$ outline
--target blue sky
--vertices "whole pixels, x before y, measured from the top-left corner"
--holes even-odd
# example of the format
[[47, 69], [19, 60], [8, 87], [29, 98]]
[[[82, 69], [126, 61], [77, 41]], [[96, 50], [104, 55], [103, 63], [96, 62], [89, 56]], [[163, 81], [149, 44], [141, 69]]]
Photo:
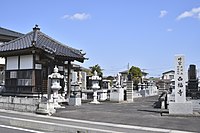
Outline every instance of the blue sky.
[[174, 58], [175, 54], [184, 54], [186, 59], [186, 69], [188, 65], [193, 63], [200, 67], [200, 0], [61, 0], [57, 1], [53, 0], [33, 0], [35, 1], [19, 0], [15, 1], [11, 0], [1, 0], [0, 17], [0, 27], [2, 27], [25, 33], [30, 32], [36, 23], [38, 24], [43, 32], [57, 40], [72, 47], [79, 49], [83, 49], [89, 59], [82, 64], [85, 67], [89, 67], [98, 64], [104, 69], [104, 75], [115, 75], [120, 71], [126, 70], [128, 63], [132, 66], [137, 66], [149, 73], [149, 76], [160, 76], [163, 72], [174, 68]]

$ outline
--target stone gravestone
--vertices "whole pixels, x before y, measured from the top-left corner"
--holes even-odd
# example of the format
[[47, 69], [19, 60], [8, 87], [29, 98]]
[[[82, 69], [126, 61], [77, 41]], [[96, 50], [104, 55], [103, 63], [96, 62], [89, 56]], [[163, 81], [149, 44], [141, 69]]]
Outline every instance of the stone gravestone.
[[196, 71], [196, 66], [195, 65], [191, 65], [189, 66], [188, 75], [188, 85], [187, 94], [186, 92], [187, 96], [188, 96], [192, 98], [197, 99], [198, 87], [198, 80], [196, 74], [197, 76]]
[[179, 55], [175, 56], [175, 102], [169, 102], [169, 114], [175, 115], [188, 114], [193, 114], [193, 112], [192, 103], [187, 101], [186, 100], [186, 86], [185, 82], [186, 78], [185, 71], [185, 59], [183, 55]]

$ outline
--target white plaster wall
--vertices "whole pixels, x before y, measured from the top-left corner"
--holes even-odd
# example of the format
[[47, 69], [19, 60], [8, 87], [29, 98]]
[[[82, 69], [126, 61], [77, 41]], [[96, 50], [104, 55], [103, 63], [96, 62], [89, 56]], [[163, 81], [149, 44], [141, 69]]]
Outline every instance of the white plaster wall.
[[0, 64], [5, 64], [5, 58], [1, 58], [0, 56]]
[[22, 55], [24, 56], [20, 56], [20, 69], [33, 69], [33, 55]]
[[174, 75], [174, 73], [168, 73], [163, 75], [164, 77], [164, 79], [170, 79], [170, 75]]
[[7, 57], [7, 61], [6, 68], [7, 70], [11, 70], [18, 69], [18, 56], [14, 56], [10, 57]]

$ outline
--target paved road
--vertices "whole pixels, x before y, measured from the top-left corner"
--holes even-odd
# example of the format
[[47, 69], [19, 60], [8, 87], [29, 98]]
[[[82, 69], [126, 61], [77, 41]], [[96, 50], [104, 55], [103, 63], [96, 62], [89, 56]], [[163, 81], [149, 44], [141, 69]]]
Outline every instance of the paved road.
[[0, 124], [4, 124], [18, 127], [22, 127], [34, 130], [44, 131], [47, 133], [65, 133], [63, 132], [77, 133], [79, 132], [84, 133], [89, 132], [87, 131], [98, 133], [102, 132], [107, 133], [143, 133], [160, 132], [158, 133], [167, 132], [187, 131], [194, 132], [200, 132], [200, 127], [199, 125], [200, 121], [200, 117], [174, 117], [166, 115], [162, 116], [160, 115], [159, 110], [152, 107], [153, 103], [157, 100], [157, 97], [149, 97], [147, 98], [141, 98], [135, 99], [135, 103], [118, 103], [104, 102], [99, 105], [95, 105], [87, 103], [83, 103], [83, 105], [78, 107], [68, 106], [62, 109], [58, 109], [56, 113], [52, 116], [46, 116], [27, 113], [16, 112], [3, 110], [0, 110]]
[[76, 107], [68, 106], [67, 105], [65, 109], [60, 109], [56, 111], [58, 112], [52, 116], [69, 118], [86, 120], [102, 122], [113, 123], [129, 125], [135, 126], [139, 126], [157, 128], [169, 129], [178, 130], [189, 131], [200, 132], [200, 127], [199, 125], [200, 121], [200, 117], [181, 117], [169, 116], [168, 114], [164, 114], [164, 116], [160, 115], [159, 109], [154, 109], [152, 105], [153, 105], [153, 103], [157, 101], [157, 96], [152, 97], [140, 98], [135, 99], [134, 103], [117, 103], [103, 102], [102, 104], [98, 105], [92, 105], [88, 103], [82, 104], [82, 106]]
[[0, 121], [3, 123], [9, 124], [13, 126], [20, 127], [42, 130], [49, 133], [51, 132], [58, 133], [66, 133], [70, 132], [71, 133], [75, 133], [79, 132], [84, 133], [89, 132], [94, 133], [133, 133], [131, 132], [138, 133], [152, 133], [156, 131], [159, 132], [170, 132], [171, 130], [160, 129], [156, 128], [149, 128], [136, 126], [117, 124], [101, 122], [88, 121], [84, 120], [72, 119], [55, 117], [43, 116], [44, 115], [26, 114], [22, 114], [15, 112], [10, 112], [0, 111]]
[[33, 130], [22, 128], [10, 126], [4, 125], [0, 125], [0, 133], [44, 133], [44, 132]]

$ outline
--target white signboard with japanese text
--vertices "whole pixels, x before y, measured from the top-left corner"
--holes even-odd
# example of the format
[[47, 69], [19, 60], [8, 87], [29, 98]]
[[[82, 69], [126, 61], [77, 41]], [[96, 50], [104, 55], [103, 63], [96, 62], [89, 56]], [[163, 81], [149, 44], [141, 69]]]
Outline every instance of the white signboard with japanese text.
[[186, 81], [185, 77], [186, 79], [185, 66], [185, 59], [183, 55], [176, 55], [175, 58], [175, 102], [179, 103], [183, 103], [186, 102], [186, 88], [185, 79]]

